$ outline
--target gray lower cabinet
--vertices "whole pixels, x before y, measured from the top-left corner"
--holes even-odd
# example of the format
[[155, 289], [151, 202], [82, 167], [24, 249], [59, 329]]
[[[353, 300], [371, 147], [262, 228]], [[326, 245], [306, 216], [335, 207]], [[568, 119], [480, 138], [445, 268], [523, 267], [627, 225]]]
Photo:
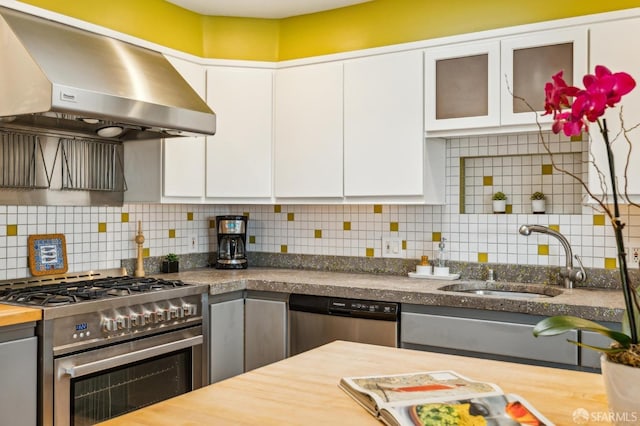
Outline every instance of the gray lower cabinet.
[[[601, 352], [586, 348], [580, 347], [580, 365], [591, 369], [600, 370], [601, 365], [600, 362], [600, 358]], [[580, 331], [581, 336], [580, 341], [588, 345], [600, 347], [609, 347], [613, 341], [613, 340], [599, 333], [587, 331]], [[621, 323], [599, 323], [614, 330], [621, 331]]]
[[288, 294], [248, 291], [245, 302], [245, 372], [287, 358], [287, 307]]
[[35, 322], [28, 325], [23, 325], [0, 327], [0, 391], [2, 395], [0, 402], [1, 424], [16, 426], [35, 426], [37, 421], [37, 339], [34, 335]]
[[544, 317], [522, 314], [459, 308], [449, 308], [413, 305], [403, 305], [401, 317], [401, 347], [429, 350], [544, 365], [571, 366], [578, 366], [578, 347], [565, 341], [569, 339], [578, 340], [578, 334], [576, 330], [557, 336], [535, 338], [532, 333], [535, 324]]
[[209, 350], [210, 363], [209, 367], [210, 383], [217, 382], [244, 372], [244, 297], [241, 291], [239, 294], [220, 297], [210, 297], [209, 312], [210, 329]]

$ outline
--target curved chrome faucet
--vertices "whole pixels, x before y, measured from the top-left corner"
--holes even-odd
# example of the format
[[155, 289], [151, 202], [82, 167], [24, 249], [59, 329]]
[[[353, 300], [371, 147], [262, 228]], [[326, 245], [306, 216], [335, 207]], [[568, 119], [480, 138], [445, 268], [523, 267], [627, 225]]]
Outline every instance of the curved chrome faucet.
[[586, 280], [587, 276], [581, 260], [579, 256], [575, 255], [576, 260], [580, 263], [580, 270], [575, 270], [573, 266], [573, 260], [574, 256], [570, 245], [567, 239], [560, 233], [550, 228], [539, 225], [522, 225], [519, 229], [519, 233], [525, 236], [529, 236], [533, 232], [548, 234], [558, 239], [562, 245], [565, 251], [566, 263], [566, 268], [560, 274], [564, 279], [564, 288], [573, 288], [573, 284], [576, 282], [583, 282]]

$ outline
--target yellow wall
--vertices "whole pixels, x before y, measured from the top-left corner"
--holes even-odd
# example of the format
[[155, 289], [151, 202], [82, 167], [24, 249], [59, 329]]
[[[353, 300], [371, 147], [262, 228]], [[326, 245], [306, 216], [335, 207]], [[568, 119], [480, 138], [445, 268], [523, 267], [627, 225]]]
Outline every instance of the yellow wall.
[[522, 24], [629, 8], [640, 7], [640, 0], [617, 0], [608, 2], [540, 0], [529, 2], [509, 0], [377, 0], [331, 11], [277, 20], [202, 16], [185, 10], [163, 0], [22, 0], [27, 3], [103, 26], [182, 51], [209, 58], [275, 61], [347, 51]]

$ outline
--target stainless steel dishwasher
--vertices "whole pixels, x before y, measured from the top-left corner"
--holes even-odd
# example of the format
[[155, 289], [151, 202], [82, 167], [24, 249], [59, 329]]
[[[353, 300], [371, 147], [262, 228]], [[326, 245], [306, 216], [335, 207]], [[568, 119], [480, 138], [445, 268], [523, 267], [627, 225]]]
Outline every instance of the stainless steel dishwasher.
[[398, 347], [398, 330], [399, 304], [367, 300], [328, 297], [296, 294], [291, 294], [289, 300], [289, 337], [290, 355], [294, 355], [336, 340], [341, 340], [394, 347]]

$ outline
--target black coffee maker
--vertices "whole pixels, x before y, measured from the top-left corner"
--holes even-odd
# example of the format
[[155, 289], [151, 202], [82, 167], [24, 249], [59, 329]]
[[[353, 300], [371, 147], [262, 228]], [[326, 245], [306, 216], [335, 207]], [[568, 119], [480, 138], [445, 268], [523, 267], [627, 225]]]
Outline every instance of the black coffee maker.
[[224, 216], [216, 216], [217, 239], [218, 247], [215, 268], [220, 269], [242, 269], [247, 268], [248, 264], [246, 256], [246, 228], [248, 217], [240, 215], [226, 215]]

